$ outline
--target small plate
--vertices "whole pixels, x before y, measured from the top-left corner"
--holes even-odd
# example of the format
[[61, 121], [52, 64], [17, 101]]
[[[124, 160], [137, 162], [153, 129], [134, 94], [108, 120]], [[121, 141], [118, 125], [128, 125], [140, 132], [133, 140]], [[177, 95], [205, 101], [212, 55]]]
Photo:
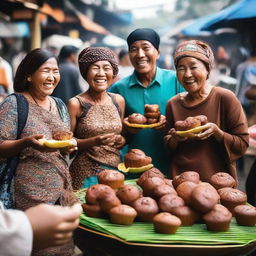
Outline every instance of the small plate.
[[153, 164], [148, 164], [148, 165], [136, 168], [134, 167], [130, 167], [126, 168], [124, 163], [119, 163], [118, 166], [118, 170], [122, 171], [122, 172], [126, 173], [130, 172], [131, 173], [141, 173], [146, 171], [152, 168], [153, 166]]
[[49, 148], [57, 148], [55, 149], [63, 148], [67, 147], [76, 146], [76, 141], [74, 139], [66, 140], [54, 140], [40, 139], [39, 141], [45, 146]]
[[206, 125], [202, 125], [204, 126], [200, 126], [184, 131], [176, 131], [176, 133], [180, 136], [185, 137], [189, 135], [190, 134], [197, 134], [204, 130], [206, 127]]
[[137, 128], [154, 128], [162, 125], [162, 123], [160, 122], [155, 123], [151, 124], [139, 124], [131, 123], [127, 121], [124, 121], [125, 124], [130, 127]]

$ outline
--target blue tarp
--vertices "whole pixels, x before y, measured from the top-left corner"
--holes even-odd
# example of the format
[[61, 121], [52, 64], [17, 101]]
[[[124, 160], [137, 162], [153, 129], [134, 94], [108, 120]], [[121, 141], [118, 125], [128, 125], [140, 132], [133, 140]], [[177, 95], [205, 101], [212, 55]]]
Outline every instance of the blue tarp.
[[231, 27], [235, 26], [235, 21], [237, 22], [237, 26], [239, 26], [239, 21], [241, 26], [241, 20], [244, 19], [248, 20], [249, 19], [256, 19], [256, 0], [242, 0], [228, 7], [217, 13], [207, 22], [205, 24], [202, 28], [202, 30], [212, 30], [221, 27], [226, 27], [230, 26]]
[[[256, 0], [242, 0], [216, 13], [204, 16], [196, 20], [190, 25], [181, 31], [183, 35], [190, 36], [194, 36], [207, 35], [207, 31], [210, 31], [218, 28], [225, 27], [238, 27], [243, 24], [240, 23], [241, 19], [256, 19]], [[238, 21], [237, 23], [234, 21]]]

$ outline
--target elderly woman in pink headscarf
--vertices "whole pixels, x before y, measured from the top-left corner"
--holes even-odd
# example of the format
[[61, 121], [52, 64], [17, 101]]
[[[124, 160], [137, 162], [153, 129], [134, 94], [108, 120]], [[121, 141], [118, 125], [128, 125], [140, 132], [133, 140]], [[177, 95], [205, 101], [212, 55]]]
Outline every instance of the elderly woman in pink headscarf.
[[125, 141], [124, 137], [121, 135], [125, 104], [124, 99], [121, 95], [107, 92], [107, 90], [112, 83], [118, 72], [118, 64], [116, 56], [110, 49], [102, 47], [88, 47], [81, 51], [78, 58], [80, 72], [83, 77], [89, 84], [89, 89], [85, 92], [70, 99], [67, 104], [71, 121], [71, 129], [77, 139], [78, 148], [78, 152], [70, 167], [70, 172], [72, 179], [72, 184], [74, 189], [78, 189], [92, 185], [97, 183], [97, 173], [105, 169], [115, 169], [120, 161], [120, 155], [118, 149], [124, 145]]
[[[169, 133], [164, 138], [165, 144], [170, 151], [171, 161], [170, 171], [172, 178], [184, 171], [191, 170], [197, 171], [203, 181], [209, 182], [211, 176], [217, 172], [226, 172], [232, 175], [237, 183], [236, 164], [236, 160], [244, 154], [248, 146], [248, 132], [247, 121], [240, 103], [232, 91], [219, 87], [212, 86], [208, 80], [209, 76], [214, 64], [214, 57], [210, 46], [200, 41], [192, 40], [182, 42], [178, 45], [174, 53], [174, 61], [176, 69], [177, 78], [186, 91], [175, 96], [168, 101], [166, 109], [166, 116]], [[189, 117], [194, 117], [199, 115], [203, 115], [207, 117], [208, 121], [201, 132], [196, 134], [189, 133], [182, 136], [177, 131], [177, 121], [182, 121]]]

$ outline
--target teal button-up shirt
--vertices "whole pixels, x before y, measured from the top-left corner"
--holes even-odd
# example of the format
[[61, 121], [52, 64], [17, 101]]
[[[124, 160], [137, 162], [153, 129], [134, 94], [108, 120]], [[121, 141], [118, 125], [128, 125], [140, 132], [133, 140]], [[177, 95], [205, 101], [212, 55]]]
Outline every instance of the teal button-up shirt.
[[[144, 114], [144, 104], [159, 104], [161, 115], [165, 115], [167, 101], [174, 96], [184, 90], [177, 80], [175, 72], [176, 71], [157, 68], [155, 77], [149, 86], [145, 87], [139, 81], [136, 76], [136, 71], [131, 75], [116, 82], [110, 89], [111, 92], [121, 94], [125, 99], [125, 117], [133, 113], [139, 113]], [[131, 137], [128, 147], [129, 149], [136, 148], [143, 150], [147, 156], [153, 157], [152, 158], [154, 166], [159, 169], [168, 176], [169, 161], [167, 153], [163, 143], [163, 132], [152, 129], [141, 129], [141, 131]]]

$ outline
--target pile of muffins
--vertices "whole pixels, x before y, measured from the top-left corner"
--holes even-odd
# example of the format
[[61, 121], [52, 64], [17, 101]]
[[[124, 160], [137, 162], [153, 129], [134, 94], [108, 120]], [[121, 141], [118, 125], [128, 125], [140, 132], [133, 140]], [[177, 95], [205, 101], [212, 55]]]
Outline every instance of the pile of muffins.
[[161, 115], [159, 105], [155, 104], [145, 104], [144, 109], [144, 115], [143, 115], [139, 113], [134, 113], [128, 116], [128, 119], [129, 123], [138, 124], [151, 124], [158, 123]]
[[86, 202], [83, 206], [85, 214], [90, 217], [100, 217], [109, 218], [112, 223], [124, 225], [130, 225], [136, 220], [148, 222], [153, 222], [155, 232], [170, 234], [174, 234], [180, 226], [190, 226], [196, 223], [205, 223], [208, 230], [220, 232], [228, 231], [231, 221], [233, 215], [236, 219], [238, 225], [254, 226], [256, 223], [256, 208], [246, 204], [247, 200], [246, 193], [234, 188], [236, 183], [232, 176], [223, 172], [219, 172], [212, 176], [209, 183], [201, 181], [198, 173], [194, 171], [186, 171], [176, 177], [172, 180], [165, 178], [161, 171], [155, 168], [151, 169], [143, 173], [137, 181], [138, 186], [126, 184], [124, 184], [124, 175], [118, 171], [112, 170], [105, 170], [99, 173], [98, 178], [100, 184], [94, 185], [88, 188], [85, 198]]

